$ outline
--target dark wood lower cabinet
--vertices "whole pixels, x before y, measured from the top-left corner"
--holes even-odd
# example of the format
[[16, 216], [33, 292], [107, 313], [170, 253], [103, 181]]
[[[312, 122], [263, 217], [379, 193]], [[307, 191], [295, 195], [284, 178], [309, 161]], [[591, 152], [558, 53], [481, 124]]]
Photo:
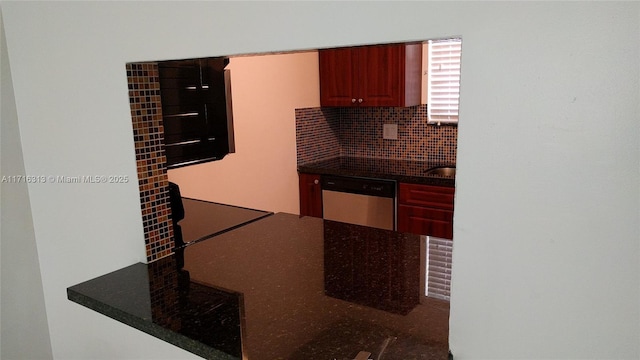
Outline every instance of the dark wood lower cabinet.
[[300, 216], [306, 216], [321, 217], [323, 216], [322, 203], [322, 193], [320, 181], [320, 175], [314, 174], [299, 173], [299, 183], [300, 205]]
[[452, 239], [453, 235], [453, 231], [452, 227], [453, 221], [453, 211], [426, 208], [414, 206], [409, 206], [400, 204], [398, 207], [398, 230], [402, 232], [407, 232], [438, 237], [448, 239]]
[[453, 235], [453, 217], [454, 195], [454, 188], [414, 184], [410, 184], [400, 183], [399, 188], [398, 211], [398, 231], [438, 237], [448, 239], [452, 239]]

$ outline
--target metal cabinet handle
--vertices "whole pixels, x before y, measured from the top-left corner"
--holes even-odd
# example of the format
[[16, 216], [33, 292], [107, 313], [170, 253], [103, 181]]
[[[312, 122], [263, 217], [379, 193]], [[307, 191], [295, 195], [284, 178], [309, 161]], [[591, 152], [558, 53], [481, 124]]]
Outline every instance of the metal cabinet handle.
[[355, 103], [356, 101], [356, 99], [354, 98], [352, 98], [352, 103]]
[[317, 180], [314, 180], [314, 184], [317, 184], [315, 185], [319, 184], [319, 180], [315, 179]]
[[359, 101], [357, 102], [362, 103], [363, 101], [363, 99], [361, 98], [357, 100]]

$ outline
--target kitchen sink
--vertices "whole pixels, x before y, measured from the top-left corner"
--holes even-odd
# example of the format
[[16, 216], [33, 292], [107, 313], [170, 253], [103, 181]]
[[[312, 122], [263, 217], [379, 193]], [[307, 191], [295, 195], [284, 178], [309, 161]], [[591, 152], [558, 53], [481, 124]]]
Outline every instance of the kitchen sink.
[[451, 177], [451, 178], [455, 177], [456, 171], [456, 167], [442, 166], [438, 166], [440, 167], [436, 167], [430, 168], [425, 171], [425, 175], [432, 175], [446, 177]]

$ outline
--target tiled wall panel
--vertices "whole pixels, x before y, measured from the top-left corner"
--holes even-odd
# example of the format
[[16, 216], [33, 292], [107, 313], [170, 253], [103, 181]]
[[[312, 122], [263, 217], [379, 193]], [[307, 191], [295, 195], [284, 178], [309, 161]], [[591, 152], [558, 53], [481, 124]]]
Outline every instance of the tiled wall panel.
[[339, 108], [305, 108], [305, 109], [295, 109], [296, 125], [297, 163], [300, 164], [333, 158], [340, 156], [339, 127], [340, 127]]
[[136, 159], [138, 179], [147, 258], [149, 262], [165, 257], [173, 253], [173, 232], [170, 214], [167, 171], [165, 167], [166, 161], [164, 145], [164, 129], [163, 129], [158, 68], [156, 63], [131, 63], [126, 66]]
[[[296, 110], [297, 160], [299, 165], [340, 156], [347, 157], [374, 158], [420, 161], [444, 164], [456, 164], [457, 126], [443, 126], [427, 125], [427, 105], [421, 105], [407, 108], [393, 107], [331, 108], [309, 108]], [[383, 124], [398, 124], [398, 140], [383, 139]]]

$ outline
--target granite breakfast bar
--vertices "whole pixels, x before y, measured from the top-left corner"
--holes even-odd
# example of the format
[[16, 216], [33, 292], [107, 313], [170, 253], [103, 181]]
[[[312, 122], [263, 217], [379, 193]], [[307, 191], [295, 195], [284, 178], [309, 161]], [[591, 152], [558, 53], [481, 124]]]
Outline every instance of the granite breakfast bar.
[[277, 213], [181, 248], [172, 256], [147, 264], [137, 264], [68, 288], [68, 298], [73, 301], [207, 359], [352, 359], [361, 351], [371, 352], [374, 356], [385, 355], [385, 359], [446, 359], [448, 346], [448, 304], [435, 300], [420, 301], [420, 268], [423, 260], [420, 255], [420, 236], [282, 213]]

